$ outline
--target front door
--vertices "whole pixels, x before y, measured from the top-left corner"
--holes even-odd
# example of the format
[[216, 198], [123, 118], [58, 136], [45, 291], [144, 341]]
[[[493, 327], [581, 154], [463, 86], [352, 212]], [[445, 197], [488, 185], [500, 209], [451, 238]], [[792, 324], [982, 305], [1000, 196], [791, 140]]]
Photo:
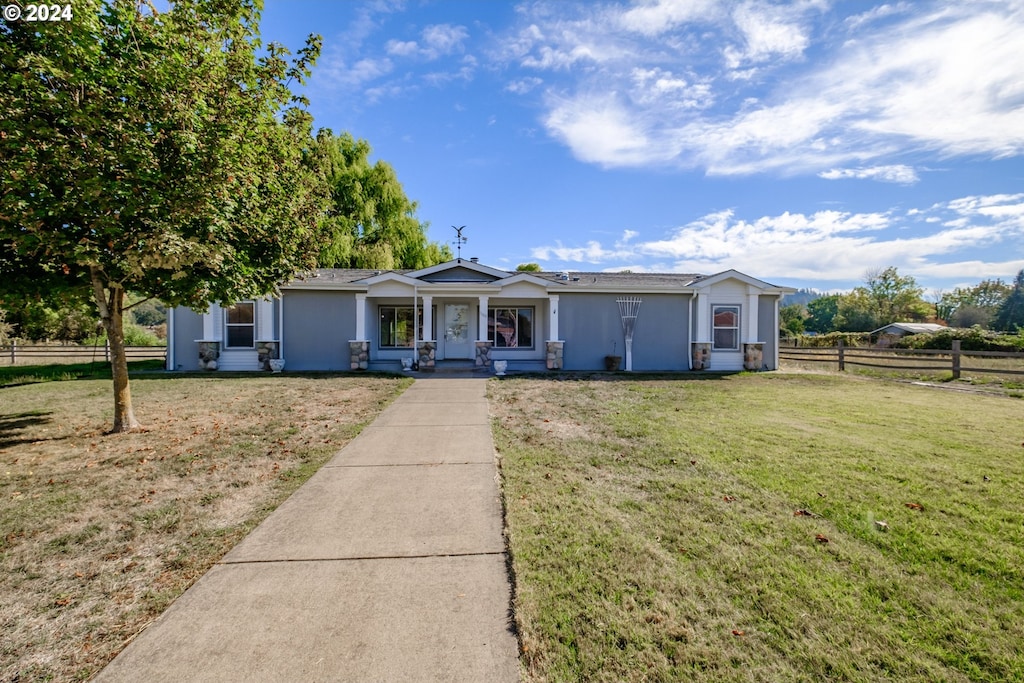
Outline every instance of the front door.
[[444, 357], [450, 359], [469, 359], [473, 357], [474, 345], [471, 337], [470, 314], [470, 306], [466, 304], [444, 304], [444, 340], [445, 344]]

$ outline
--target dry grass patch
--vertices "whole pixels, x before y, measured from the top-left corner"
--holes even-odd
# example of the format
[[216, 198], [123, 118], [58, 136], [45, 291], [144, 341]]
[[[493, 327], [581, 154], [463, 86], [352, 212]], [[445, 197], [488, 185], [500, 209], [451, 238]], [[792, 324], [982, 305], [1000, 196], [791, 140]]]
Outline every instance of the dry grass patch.
[[136, 378], [132, 386], [137, 415], [148, 431], [118, 435], [105, 435], [113, 411], [109, 379], [55, 382], [0, 388], [0, 589], [4, 597], [0, 612], [0, 681], [84, 680], [102, 668], [119, 650], [405, 388], [411, 380], [398, 378], [322, 376], [178, 377], [158, 375]]
[[[489, 384], [516, 583], [516, 612], [528, 681], [997, 681], [1024, 680], [1024, 510], [1024, 427], [1019, 400], [945, 392], [912, 385], [850, 377], [767, 374], [689, 379], [640, 378], [601, 381], [512, 379]], [[588, 438], [559, 438], [560, 423], [582, 424]]]

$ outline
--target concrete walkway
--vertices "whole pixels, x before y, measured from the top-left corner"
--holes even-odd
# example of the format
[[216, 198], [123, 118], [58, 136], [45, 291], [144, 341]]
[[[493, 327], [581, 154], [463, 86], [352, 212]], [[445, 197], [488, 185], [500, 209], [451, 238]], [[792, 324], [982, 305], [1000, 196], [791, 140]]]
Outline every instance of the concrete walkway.
[[415, 681], [518, 682], [517, 642], [509, 624], [510, 593], [502, 531], [501, 509], [483, 379], [420, 379], [167, 610], [99, 675], [96, 681]]

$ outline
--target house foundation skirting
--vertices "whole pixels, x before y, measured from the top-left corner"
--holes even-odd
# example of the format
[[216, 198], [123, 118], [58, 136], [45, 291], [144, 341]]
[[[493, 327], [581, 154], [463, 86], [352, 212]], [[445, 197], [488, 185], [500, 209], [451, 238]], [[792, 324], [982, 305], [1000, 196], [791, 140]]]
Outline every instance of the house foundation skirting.
[[712, 342], [694, 342], [692, 345], [692, 369], [695, 371], [710, 369]]
[[418, 341], [417, 345], [418, 367], [420, 372], [435, 372], [435, 367], [436, 345], [436, 341]]
[[476, 341], [475, 358], [474, 364], [478, 368], [490, 369], [491, 365], [491, 353], [493, 342], [489, 341]]
[[218, 361], [220, 354], [220, 341], [198, 341], [199, 365], [200, 369], [211, 371], [216, 370], [218, 366]]
[[546, 366], [548, 370], [563, 370], [563, 363], [564, 341], [556, 341], [552, 340], [546, 342]]
[[355, 340], [349, 340], [350, 362], [350, 370], [367, 370], [369, 362], [369, 341]]
[[758, 342], [753, 343], [746, 343], [743, 345], [744, 355], [744, 369], [750, 371], [757, 371], [762, 369], [763, 365], [763, 351], [764, 343]]

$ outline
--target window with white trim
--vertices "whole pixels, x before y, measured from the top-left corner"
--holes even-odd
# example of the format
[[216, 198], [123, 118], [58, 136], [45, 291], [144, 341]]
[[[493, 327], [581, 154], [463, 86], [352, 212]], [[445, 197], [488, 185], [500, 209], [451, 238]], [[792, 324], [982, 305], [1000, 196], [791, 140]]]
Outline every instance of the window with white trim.
[[740, 305], [717, 305], [712, 308], [713, 332], [713, 350], [739, 350], [740, 325]]
[[[423, 331], [423, 307], [416, 307], [417, 325], [415, 335], [413, 326], [414, 310], [412, 306], [378, 306], [379, 316], [379, 348], [412, 348], [416, 339], [424, 340]], [[436, 315], [432, 318], [436, 321]], [[433, 312], [436, 307], [432, 307]]]
[[488, 308], [488, 338], [493, 344], [495, 348], [517, 348], [532, 349], [534, 345], [533, 332], [534, 308], [529, 307]]
[[225, 315], [225, 348], [255, 348], [255, 301], [242, 301], [224, 309]]

